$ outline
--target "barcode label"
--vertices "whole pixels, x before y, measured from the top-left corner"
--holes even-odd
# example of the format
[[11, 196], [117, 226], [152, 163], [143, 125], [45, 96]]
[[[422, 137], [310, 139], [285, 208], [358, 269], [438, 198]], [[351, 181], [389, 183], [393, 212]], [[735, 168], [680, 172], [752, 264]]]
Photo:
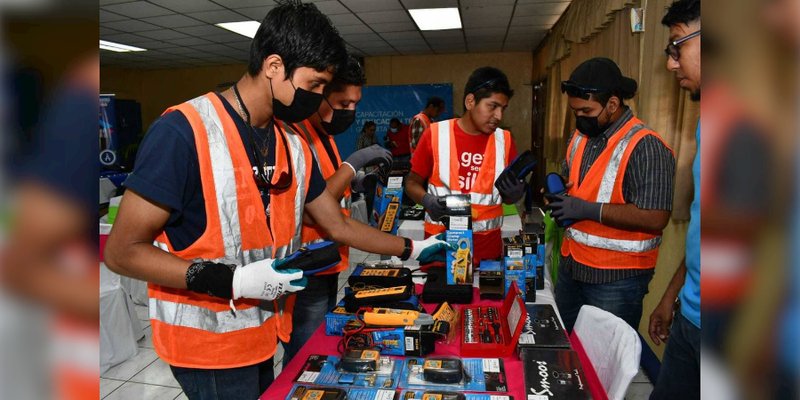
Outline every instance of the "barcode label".
[[451, 216], [449, 220], [449, 230], [467, 230], [469, 226], [469, 218], [471, 217], [465, 216]]
[[379, 390], [375, 397], [373, 398], [376, 400], [394, 400], [396, 393], [394, 390]]
[[387, 188], [390, 189], [398, 189], [402, 187], [403, 177], [399, 176], [401, 177], [389, 177], [387, 184]]
[[532, 334], [524, 334], [520, 336], [519, 340], [519, 344], [535, 344], [535, 336]]
[[500, 371], [500, 364], [499, 359], [493, 358], [491, 359], [483, 359], [482, 364], [483, 362], [483, 370], [485, 374], [487, 372], [492, 373], [499, 373]]
[[406, 337], [405, 339], [405, 343], [406, 351], [413, 351], [415, 350], [414, 343], [414, 339], [411, 337]]
[[520, 258], [524, 255], [522, 250], [511, 250], [507, 253], [509, 253], [509, 257]]
[[299, 382], [303, 382], [314, 383], [318, 377], [320, 373], [319, 372], [305, 371], [300, 376], [297, 381]]
[[549, 397], [545, 395], [534, 395], [530, 394], [527, 396], [527, 400], [549, 400]]

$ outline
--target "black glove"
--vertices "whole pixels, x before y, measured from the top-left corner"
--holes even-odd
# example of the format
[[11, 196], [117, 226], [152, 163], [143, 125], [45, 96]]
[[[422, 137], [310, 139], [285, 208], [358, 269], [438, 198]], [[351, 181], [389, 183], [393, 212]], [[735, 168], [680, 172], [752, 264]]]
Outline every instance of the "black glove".
[[226, 299], [231, 299], [233, 295], [232, 290], [234, 271], [237, 265], [217, 263], [208, 261], [194, 263], [188, 268], [185, 278], [187, 289], [199, 293]]
[[575, 221], [586, 220], [590, 220], [600, 222], [602, 203], [593, 202], [589, 202], [579, 198], [561, 194], [556, 195], [552, 194], [545, 194], [545, 197], [550, 201], [546, 208], [551, 210], [551, 215], [560, 224], [564, 221], [571, 220]]
[[433, 195], [427, 192], [422, 199], [422, 204], [430, 216], [433, 221], [438, 221], [446, 214], [447, 208], [444, 199]]
[[392, 162], [391, 152], [379, 145], [375, 144], [357, 151], [350, 155], [345, 162], [352, 166], [355, 171], [357, 171], [365, 167], [375, 165], [381, 164], [387, 167], [391, 166]]
[[512, 204], [518, 202], [525, 193], [525, 182], [516, 178], [510, 173], [504, 173], [500, 175], [495, 183], [495, 186], [498, 190], [505, 204]]

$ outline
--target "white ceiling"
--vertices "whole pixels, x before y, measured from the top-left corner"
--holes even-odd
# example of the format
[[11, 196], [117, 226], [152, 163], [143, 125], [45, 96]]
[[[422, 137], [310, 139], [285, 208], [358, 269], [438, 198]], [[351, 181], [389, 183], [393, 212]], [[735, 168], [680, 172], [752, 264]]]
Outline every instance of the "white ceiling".
[[[310, 0], [333, 21], [352, 53], [363, 56], [512, 51], [532, 51], [568, 6], [571, 1], [541, 0]], [[241, 63], [247, 61], [250, 39], [217, 27], [216, 23], [249, 20], [260, 21], [275, 4], [273, 0], [100, 0], [100, 39], [149, 49], [144, 52], [122, 53], [101, 50], [101, 64], [138, 68], [173, 68]], [[441, 7], [459, 7], [464, 29], [420, 32], [408, 13], [409, 8], [436, 8]]]

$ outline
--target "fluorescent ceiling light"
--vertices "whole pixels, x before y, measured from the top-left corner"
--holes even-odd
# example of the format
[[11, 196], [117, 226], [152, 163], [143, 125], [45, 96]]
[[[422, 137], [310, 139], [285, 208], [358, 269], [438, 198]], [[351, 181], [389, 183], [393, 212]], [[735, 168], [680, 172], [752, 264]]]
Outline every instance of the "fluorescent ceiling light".
[[231, 22], [214, 24], [217, 26], [230, 31], [249, 38], [254, 38], [258, 29], [261, 23], [257, 21], [242, 21], [238, 22]]
[[99, 48], [105, 50], [117, 52], [135, 52], [146, 51], [146, 49], [141, 48], [117, 43], [103, 40], [99, 40]]
[[459, 12], [457, 7], [449, 8], [414, 9], [408, 10], [420, 30], [437, 30], [458, 29], [462, 28]]

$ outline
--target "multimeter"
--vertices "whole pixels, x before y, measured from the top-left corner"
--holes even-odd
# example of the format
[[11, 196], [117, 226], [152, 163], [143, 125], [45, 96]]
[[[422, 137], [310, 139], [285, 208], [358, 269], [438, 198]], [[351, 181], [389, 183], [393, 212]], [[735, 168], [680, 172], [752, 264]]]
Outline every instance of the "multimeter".
[[526, 176], [526, 175], [532, 171], [536, 164], [536, 160], [533, 154], [530, 150], [527, 150], [517, 156], [508, 166], [505, 171], [508, 171], [513, 174], [513, 176], [522, 181]]
[[342, 389], [329, 387], [315, 387], [297, 386], [291, 395], [288, 400], [346, 400], [347, 398], [346, 391]]
[[378, 363], [380, 359], [380, 354], [378, 350], [370, 349], [352, 349], [345, 351], [339, 365], [342, 370], [350, 372], [372, 372], [378, 370]]
[[[556, 194], [554, 195], [562, 194], [566, 192], [566, 185], [564, 179], [560, 174], [554, 173], [549, 173], [545, 179], [545, 185], [547, 194]], [[571, 219], [566, 219], [561, 221], [557, 224], [562, 227], [567, 227], [574, 223], [575, 221]]]
[[444, 358], [438, 357], [436, 358], [429, 358], [425, 359], [422, 366], [423, 378], [427, 381], [433, 383], [456, 383], [461, 382], [464, 377], [464, 372], [462, 360], [455, 358]]
[[331, 241], [323, 241], [311, 244], [303, 247], [286, 257], [279, 267], [277, 267], [278, 270], [292, 268], [296, 268], [302, 270], [305, 276], [312, 275], [326, 270], [340, 263], [341, 259], [339, 251], [339, 244]]
[[464, 400], [467, 398], [463, 393], [447, 391], [425, 391], [422, 396], [421, 400]]

